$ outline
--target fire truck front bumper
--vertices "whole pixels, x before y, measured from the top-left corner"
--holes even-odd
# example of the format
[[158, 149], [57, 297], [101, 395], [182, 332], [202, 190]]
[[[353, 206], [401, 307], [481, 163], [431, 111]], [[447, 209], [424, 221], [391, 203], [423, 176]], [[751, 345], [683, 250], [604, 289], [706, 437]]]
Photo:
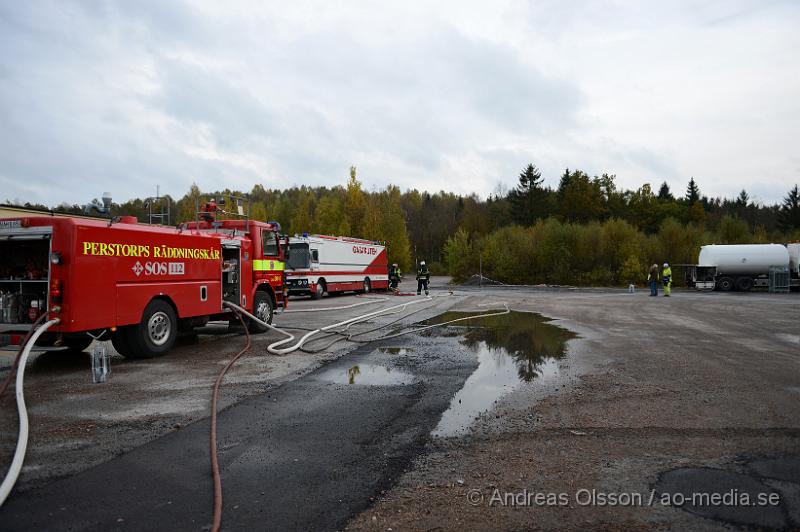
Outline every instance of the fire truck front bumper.
[[311, 285], [310, 281], [306, 278], [287, 278], [286, 281], [290, 295], [299, 294], [308, 294], [311, 290]]

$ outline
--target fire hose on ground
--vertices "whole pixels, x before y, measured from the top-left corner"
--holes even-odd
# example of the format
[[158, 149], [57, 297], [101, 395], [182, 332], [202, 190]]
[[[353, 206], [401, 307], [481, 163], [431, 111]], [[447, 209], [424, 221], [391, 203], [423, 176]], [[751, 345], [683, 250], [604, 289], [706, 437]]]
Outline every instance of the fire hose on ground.
[[240, 357], [250, 349], [251, 343], [251, 339], [249, 331], [240, 313], [236, 314], [241, 322], [246, 334], [246, 344], [244, 348], [227, 363], [218, 375], [213, 387], [212, 394], [210, 429], [210, 451], [212, 475], [214, 488], [214, 498], [212, 532], [218, 532], [221, 526], [222, 506], [222, 491], [221, 478], [219, 468], [217, 450], [217, 407], [220, 385], [224, 376]]
[[15, 452], [9, 469], [0, 487], [0, 507], [4, 503], [16, 482], [23, 464], [28, 442], [29, 429], [27, 411], [24, 398], [24, 376], [26, 363], [32, 349], [38, 338], [52, 326], [59, 323], [60, 319], [56, 318], [45, 323], [34, 332], [25, 344], [20, 356], [16, 377], [15, 388], [16, 401], [19, 418], [19, 432]]
[[309, 331], [292, 345], [288, 347], [280, 348], [279, 347], [295, 341], [296, 336], [261, 320], [243, 308], [230, 302], [224, 302], [224, 305], [238, 312], [263, 326], [283, 334], [286, 338], [273, 343], [267, 346], [267, 351], [276, 355], [284, 355], [298, 350], [313, 336], [320, 333], [326, 332], [332, 329], [368, 319], [388, 312], [397, 309], [404, 309], [409, 306], [422, 303], [434, 299], [430, 297], [412, 301], [375, 311], [330, 325]]

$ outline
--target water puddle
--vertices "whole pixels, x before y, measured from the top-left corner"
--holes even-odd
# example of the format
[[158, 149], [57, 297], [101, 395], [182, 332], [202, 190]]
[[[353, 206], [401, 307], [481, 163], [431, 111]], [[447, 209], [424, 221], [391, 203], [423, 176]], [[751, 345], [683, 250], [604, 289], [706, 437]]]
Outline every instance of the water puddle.
[[410, 353], [411, 349], [403, 347], [382, 347], [377, 350], [382, 353], [394, 355], [405, 355]]
[[404, 385], [410, 384], [414, 382], [414, 378], [413, 374], [397, 369], [393, 369], [385, 366], [364, 363], [356, 365], [346, 369], [337, 368], [324, 371], [318, 375], [319, 379], [337, 384], [358, 385], [370, 385], [381, 386]]
[[[558, 360], [566, 355], [566, 341], [576, 337], [574, 333], [549, 323], [547, 319], [538, 314], [512, 311], [510, 314], [470, 319], [446, 327], [444, 334], [450, 336], [453, 330], [459, 330], [463, 338], [461, 343], [476, 353], [479, 365], [452, 400], [432, 434], [436, 436], [452, 436], [465, 433], [478, 415], [491, 408], [496, 401], [523, 383], [558, 376]], [[441, 323], [482, 313], [448, 312], [427, 320], [425, 324]]]

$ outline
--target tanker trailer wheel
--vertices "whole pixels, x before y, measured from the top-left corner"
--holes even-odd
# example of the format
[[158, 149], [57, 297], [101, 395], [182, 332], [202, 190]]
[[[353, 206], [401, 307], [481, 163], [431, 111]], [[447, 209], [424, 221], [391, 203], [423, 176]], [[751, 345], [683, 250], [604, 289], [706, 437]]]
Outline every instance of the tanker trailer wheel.
[[[267, 292], [261, 291], [257, 291], [254, 297], [253, 314], [262, 321], [271, 324], [273, 317], [273, 311], [274, 307], [271, 296]], [[252, 320], [247, 320], [248, 329], [251, 334], [258, 334], [266, 332], [269, 328]]]
[[718, 290], [723, 291], [728, 291], [732, 290], [734, 286], [734, 282], [732, 278], [728, 277], [723, 277], [717, 281], [717, 285], [716, 286]]
[[324, 280], [319, 280], [316, 285], [315, 290], [312, 294], [312, 299], [317, 300], [322, 298], [326, 292], [326, 286]]
[[363, 285], [363, 293], [367, 294], [371, 292], [371, 282], [369, 278], [365, 278]]
[[129, 358], [153, 358], [164, 354], [174, 345], [177, 334], [177, 320], [174, 311], [170, 305], [163, 300], [155, 299], [148, 304], [144, 311], [142, 321], [131, 328], [127, 335], [130, 351]]
[[751, 277], [739, 277], [736, 282], [736, 286], [737, 290], [742, 291], [749, 291], [753, 288], [754, 282]]

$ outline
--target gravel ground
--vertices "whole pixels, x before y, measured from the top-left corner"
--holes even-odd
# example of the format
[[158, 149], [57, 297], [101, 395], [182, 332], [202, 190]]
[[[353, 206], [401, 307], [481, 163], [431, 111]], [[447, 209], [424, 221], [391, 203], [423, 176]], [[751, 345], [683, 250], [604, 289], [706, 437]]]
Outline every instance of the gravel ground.
[[[800, 467], [795, 466], [800, 452], [800, 334], [798, 293], [787, 296], [677, 292], [670, 299], [612, 291], [540, 291], [521, 289], [483, 290], [484, 298], [510, 300], [514, 309], [535, 311], [556, 318], [556, 322], [580, 334], [581, 338], [571, 341], [569, 356], [561, 362], [558, 380], [522, 386], [501, 400], [496, 408], [478, 420], [468, 436], [434, 441], [394, 489], [349, 524], [350, 530], [629, 529], [717, 530], [734, 525], [784, 528], [800, 527]], [[737, 515], [702, 516], [649, 499], [651, 492], [658, 496], [660, 474], [680, 468], [740, 472], [761, 482], [765, 491], [778, 490], [782, 500], [777, 521], [757, 509]], [[782, 481], [754, 471], [746, 464], [764, 457], [777, 459], [788, 477]], [[623, 500], [625, 494], [643, 494], [642, 502]], [[559, 504], [558, 494], [564, 494], [566, 504]], [[617, 504], [608, 502], [617, 493]]]

